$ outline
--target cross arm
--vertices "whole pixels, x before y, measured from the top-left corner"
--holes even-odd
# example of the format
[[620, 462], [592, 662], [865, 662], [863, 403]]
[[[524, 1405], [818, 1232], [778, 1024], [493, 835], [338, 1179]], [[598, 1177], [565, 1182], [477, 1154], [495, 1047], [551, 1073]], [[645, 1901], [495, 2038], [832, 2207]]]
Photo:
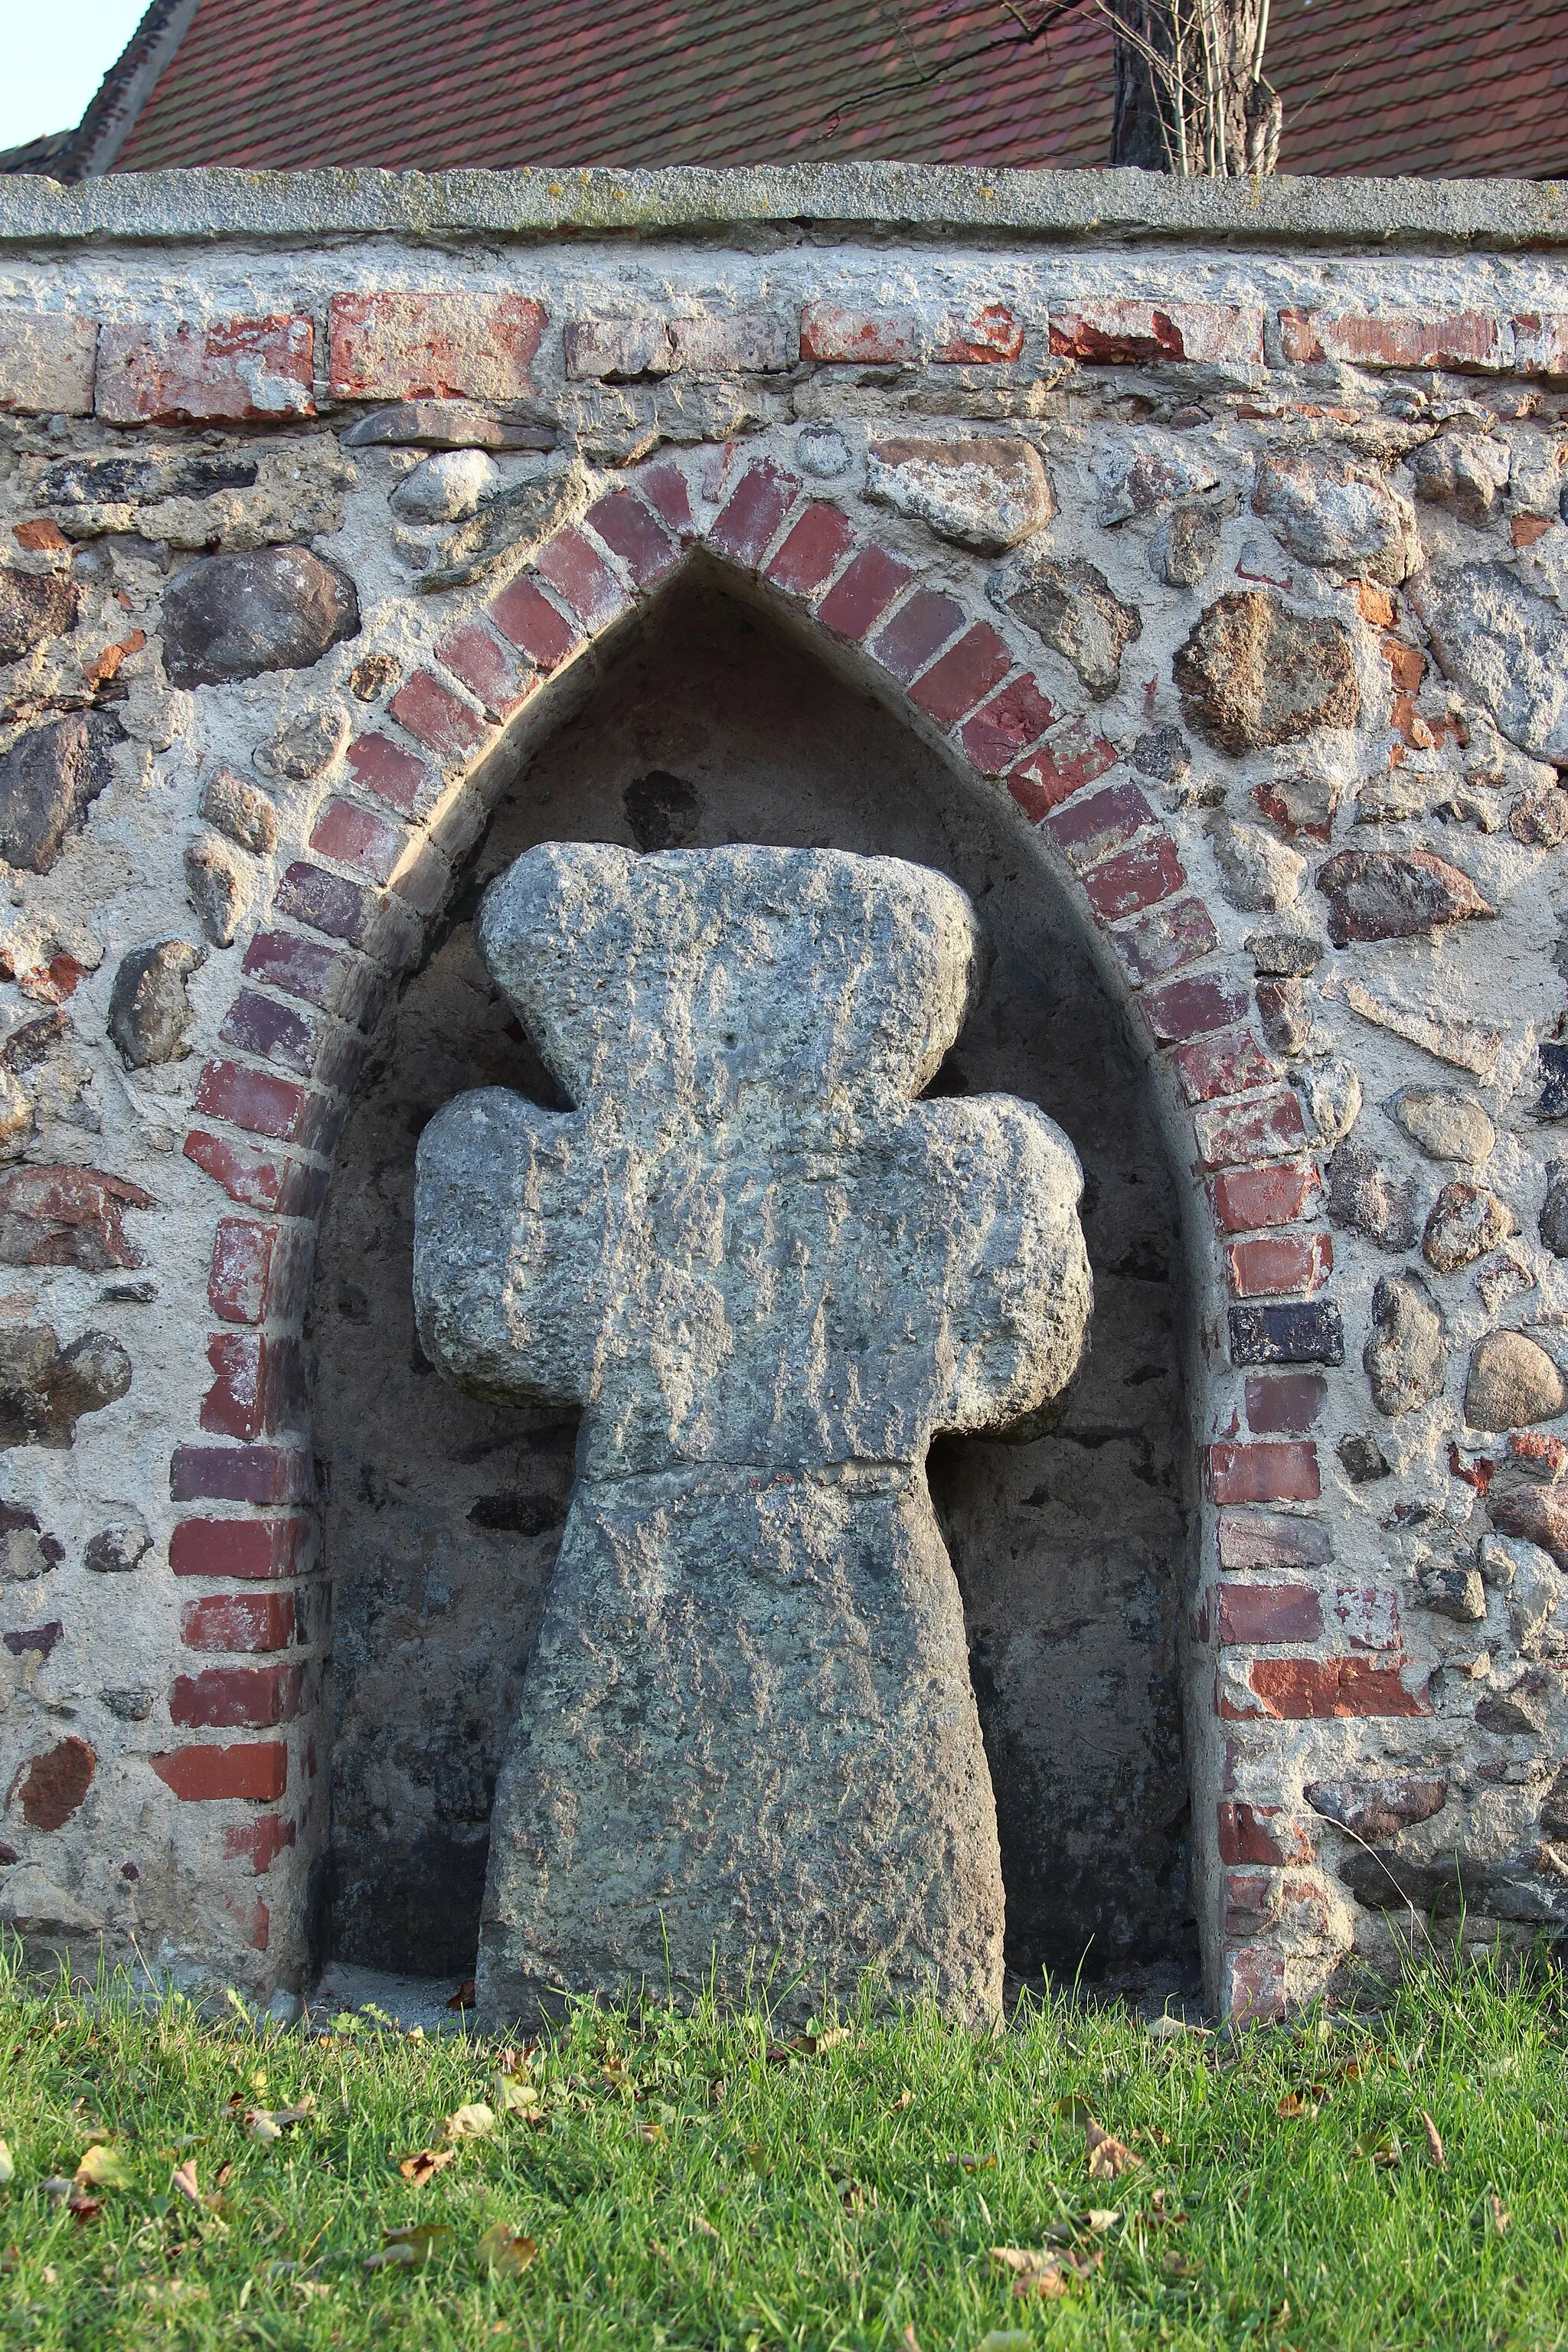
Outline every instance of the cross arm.
[[430, 1119], [421, 1136], [416, 1157], [414, 1290], [418, 1333], [425, 1353], [456, 1386], [496, 1402], [554, 1405], [580, 1403], [586, 1393], [600, 1316], [595, 1305], [604, 1239], [604, 1182], [585, 1145], [582, 1116], [552, 1114], [508, 1089], [486, 1087], [458, 1097]]

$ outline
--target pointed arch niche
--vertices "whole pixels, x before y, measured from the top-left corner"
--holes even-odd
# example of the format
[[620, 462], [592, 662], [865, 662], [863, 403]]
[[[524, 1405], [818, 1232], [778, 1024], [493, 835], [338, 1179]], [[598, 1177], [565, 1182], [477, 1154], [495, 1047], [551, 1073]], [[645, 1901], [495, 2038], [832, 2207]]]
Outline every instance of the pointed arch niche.
[[455, 1393], [423, 1361], [414, 1331], [411, 1287], [414, 1148], [426, 1119], [464, 1088], [501, 1083], [553, 1101], [549, 1079], [478, 960], [471, 922], [484, 884], [522, 851], [546, 838], [612, 841], [647, 850], [747, 841], [899, 855], [947, 871], [975, 898], [997, 950], [987, 989], [934, 1090], [1009, 1091], [1041, 1105], [1070, 1135], [1086, 1169], [1084, 1220], [1097, 1285], [1091, 1355], [1056, 1432], [1034, 1442], [939, 1441], [930, 1472], [961, 1591], [1001, 1830], [1010, 1968], [1183, 1982], [1198, 1965], [1183, 1648], [1196, 1454], [1187, 1413], [1184, 1205], [1168, 1163], [1147, 1056], [1083, 913], [1024, 812], [869, 675], [869, 666], [736, 569], [697, 552], [599, 647], [551, 731], [537, 728], [378, 1038], [348, 1118], [322, 1213], [307, 1330], [316, 1454], [328, 1465], [323, 1562], [334, 1589], [328, 1949], [340, 1959], [422, 1975], [469, 1974], [477, 1941], [492, 1788], [573, 1484], [575, 1423], [564, 1416], [494, 1408]]

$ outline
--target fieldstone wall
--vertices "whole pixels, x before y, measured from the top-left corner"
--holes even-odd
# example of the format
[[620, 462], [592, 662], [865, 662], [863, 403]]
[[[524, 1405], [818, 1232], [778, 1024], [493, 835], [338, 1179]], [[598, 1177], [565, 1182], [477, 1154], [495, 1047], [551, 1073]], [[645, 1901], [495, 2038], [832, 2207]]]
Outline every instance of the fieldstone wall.
[[[1568, 721], [1563, 485], [1568, 278], [1549, 219], [1508, 190], [1406, 194], [1149, 191], [1113, 174], [1114, 233], [1075, 180], [854, 173], [390, 183], [226, 176], [0, 191], [0, 1058], [2, 1916], [30, 1938], [266, 1994], [303, 1981], [328, 1935], [409, 1958], [431, 1868], [474, 1872], [493, 1762], [569, 1475], [569, 1433], [449, 1397], [411, 1355], [405, 1189], [417, 1124], [479, 1075], [542, 1083], [482, 988], [468, 934], [481, 878], [536, 838], [820, 840], [926, 856], [995, 903], [999, 980], [950, 1078], [1039, 1098], [1107, 1180], [1139, 1175], [1148, 1203], [1107, 1213], [1090, 1383], [1037, 1465], [932, 1461], [965, 1601], [1024, 1966], [1062, 1957], [1086, 1927], [1103, 1830], [1105, 1940], [1124, 1955], [1176, 1945], [1190, 1905], [1215, 2001], [1264, 2015], [1392, 1952], [1396, 1930], [1518, 1939], [1558, 1928], [1568, 1893], [1568, 1627], [1556, 1620], [1568, 1549], [1568, 1070], [1561, 917]], [[1118, 1720], [1100, 1779], [1066, 1753]]]

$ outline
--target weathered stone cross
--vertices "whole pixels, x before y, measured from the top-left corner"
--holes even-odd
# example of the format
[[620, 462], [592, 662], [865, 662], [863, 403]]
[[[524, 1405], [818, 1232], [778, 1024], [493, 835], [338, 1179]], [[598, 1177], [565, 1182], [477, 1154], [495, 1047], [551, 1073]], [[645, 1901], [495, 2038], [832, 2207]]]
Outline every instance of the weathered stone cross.
[[918, 1101], [963, 1021], [981, 942], [969, 898], [937, 873], [893, 859], [751, 847], [637, 856], [617, 848], [547, 844], [519, 859], [485, 898], [479, 940], [490, 971], [576, 1108], [556, 1115], [504, 1088], [462, 1095], [426, 1126], [418, 1150], [415, 1283], [422, 1345], [457, 1385], [499, 1401], [582, 1404], [577, 1484], [495, 1801], [478, 1983], [483, 2014], [527, 2018], [552, 1990], [741, 1982], [749, 1966], [803, 1981], [797, 2006], [878, 1966], [897, 1992], [931, 1987], [952, 2011], [979, 2014], [1001, 1996], [1003, 1906], [994, 1807], [968, 1673], [961, 1606], [923, 1475], [931, 1433], [998, 1427], [1036, 1412], [1074, 1371], [1091, 1306], [1073, 1151], [1045, 1115], [1007, 1097]]

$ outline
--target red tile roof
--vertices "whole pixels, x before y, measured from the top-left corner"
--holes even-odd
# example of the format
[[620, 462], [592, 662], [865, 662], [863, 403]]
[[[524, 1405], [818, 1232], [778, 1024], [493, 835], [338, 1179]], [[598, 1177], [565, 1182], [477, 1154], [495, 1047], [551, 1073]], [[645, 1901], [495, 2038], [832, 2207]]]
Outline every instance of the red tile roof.
[[[800, 0], [786, 13], [773, 0], [201, 0], [113, 163], [120, 171], [206, 163], [282, 169], [327, 164], [433, 169], [464, 166], [785, 163], [851, 157], [991, 166], [1096, 166], [1106, 160], [1110, 132], [1110, 28], [1094, 1], [1021, 0], [1016, 12], [998, 0]], [[1563, 0], [1510, 0], [1479, 8], [1453, 0], [1274, 0], [1268, 68], [1286, 106], [1281, 168], [1293, 173], [1545, 177], [1568, 173], [1568, 6]], [[1016, 16], [1047, 28], [1026, 39]]]

